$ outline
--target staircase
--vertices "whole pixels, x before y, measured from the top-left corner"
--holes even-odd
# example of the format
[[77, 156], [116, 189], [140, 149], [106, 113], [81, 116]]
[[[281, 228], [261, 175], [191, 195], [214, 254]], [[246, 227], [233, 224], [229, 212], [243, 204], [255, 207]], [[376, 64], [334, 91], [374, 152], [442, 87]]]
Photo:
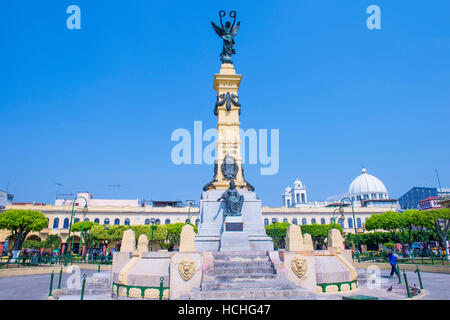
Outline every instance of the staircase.
[[306, 290], [301, 288], [297, 288], [294, 283], [279, 278], [266, 251], [245, 251], [243, 252], [217, 252], [213, 253], [214, 260], [213, 267], [208, 270], [204, 276], [201, 286], [200, 295], [200, 299], [205, 300], [211, 299], [215, 300], [224, 299], [313, 299], [313, 294]]

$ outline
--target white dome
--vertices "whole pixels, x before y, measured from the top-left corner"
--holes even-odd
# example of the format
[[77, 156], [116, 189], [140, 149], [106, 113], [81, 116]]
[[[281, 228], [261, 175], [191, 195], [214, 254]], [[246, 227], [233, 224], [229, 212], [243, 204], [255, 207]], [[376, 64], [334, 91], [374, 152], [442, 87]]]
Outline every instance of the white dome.
[[294, 182], [294, 187], [302, 187], [302, 182], [297, 178]]
[[350, 186], [347, 193], [351, 196], [355, 195], [368, 194], [378, 194], [380, 193], [387, 194], [388, 192], [384, 184], [376, 177], [367, 173], [367, 171], [364, 167], [362, 170], [362, 174], [355, 179], [353, 181]]
[[292, 191], [291, 187], [287, 186], [285, 190], [285, 193], [290, 193]]

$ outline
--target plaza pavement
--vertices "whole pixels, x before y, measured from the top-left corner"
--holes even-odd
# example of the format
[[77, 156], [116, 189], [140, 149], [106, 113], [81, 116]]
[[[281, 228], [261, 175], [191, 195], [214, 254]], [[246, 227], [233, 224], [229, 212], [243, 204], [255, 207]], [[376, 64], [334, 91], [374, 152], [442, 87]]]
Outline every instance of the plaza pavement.
[[[4, 278], [0, 278], [0, 300], [43, 300], [47, 298], [49, 290], [50, 278], [50, 274], [40, 274], [42, 275], [20, 276]], [[406, 290], [402, 271], [402, 283], [398, 285], [398, 279], [395, 275], [390, 279], [388, 270], [381, 270], [380, 277], [380, 287], [377, 289], [370, 289], [364, 281], [361, 281], [358, 290], [353, 291], [340, 294], [317, 294], [317, 298], [321, 300], [327, 300], [332, 299], [341, 300], [343, 296], [362, 295], [378, 297], [380, 300], [403, 299], [407, 298]], [[422, 300], [450, 300], [450, 274], [426, 273], [421, 273], [423, 285], [425, 290], [424, 294], [419, 297]], [[419, 281], [416, 273], [412, 272], [406, 272], [410, 287], [415, 284], [419, 288]], [[85, 295], [85, 300], [107, 300], [111, 299], [111, 295]], [[59, 300], [80, 300], [79, 294], [78, 295], [62, 296]], [[62, 288], [66, 288], [66, 281], [70, 274], [65, 273], [60, 284]], [[58, 287], [59, 273], [55, 273], [53, 285], [54, 290]], [[81, 274], [85, 274], [90, 278], [96, 271], [92, 270], [81, 270]], [[358, 274], [364, 277], [366, 274], [366, 269], [358, 269]], [[391, 292], [386, 291], [392, 284], [393, 288]]]

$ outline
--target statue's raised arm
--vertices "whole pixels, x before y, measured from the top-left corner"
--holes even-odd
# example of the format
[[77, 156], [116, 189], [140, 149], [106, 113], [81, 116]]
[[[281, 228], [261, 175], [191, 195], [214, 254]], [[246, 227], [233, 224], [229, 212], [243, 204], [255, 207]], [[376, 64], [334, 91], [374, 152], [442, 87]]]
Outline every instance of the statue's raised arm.
[[236, 23], [236, 11], [230, 11], [230, 17], [234, 19], [233, 24], [229, 23], [231, 22], [227, 20], [224, 26], [222, 22], [222, 18], [226, 15], [224, 10], [219, 11], [220, 22], [222, 27], [217, 26], [214, 22], [211, 22], [213, 28], [216, 33], [223, 41], [223, 49], [221, 55], [221, 59], [220, 60], [224, 63], [232, 63], [232, 55], [236, 53], [235, 49], [233, 47], [235, 43], [234, 38], [237, 34], [240, 26], [240, 22]]

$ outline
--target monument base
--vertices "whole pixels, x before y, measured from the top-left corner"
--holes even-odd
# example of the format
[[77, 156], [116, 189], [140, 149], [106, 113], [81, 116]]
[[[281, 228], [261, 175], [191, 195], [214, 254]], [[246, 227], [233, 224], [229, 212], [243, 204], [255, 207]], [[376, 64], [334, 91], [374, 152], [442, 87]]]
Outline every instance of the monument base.
[[244, 232], [244, 224], [242, 216], [238, 216], [234, 217], [233, 216], [229, 216], [225, 218], [224, 225], [224, 230], [220, 238], [220, 246], [219, 251], [249, 251], [250, 249], [249, 237], [247, 232]]
[[[200, 206], [201, 224], [200, 222], [198, 233], [195, 239], [195, 246], [197, 251], [205, 251], [212, 252], [222, 250], [221, 242], [224, 234], [224, 241], [228, 243], [228, 233], [235, 238], [239, 232], [247, 235], [248, 243], [248, 249], [243, 250], [270, 251], [274, 250], [273, 241], [265, 232], [262, 215], [261, 200], [257, 198], [256, 193], [246, 190], [238, 189], [239, 194], [244, 195], [244, 201], [242, 209], [242, 216], [238, 217], [227, 217], [227, 219], [240, 217], [241, 221], [225, 220], [223, 215], [224, 207], [224, 203], [218, 200], [225, 190], [212, 190], [203, 192]], [[232, 231], [239, 227], [238, 222], [242, 222], [242, 232]]]

